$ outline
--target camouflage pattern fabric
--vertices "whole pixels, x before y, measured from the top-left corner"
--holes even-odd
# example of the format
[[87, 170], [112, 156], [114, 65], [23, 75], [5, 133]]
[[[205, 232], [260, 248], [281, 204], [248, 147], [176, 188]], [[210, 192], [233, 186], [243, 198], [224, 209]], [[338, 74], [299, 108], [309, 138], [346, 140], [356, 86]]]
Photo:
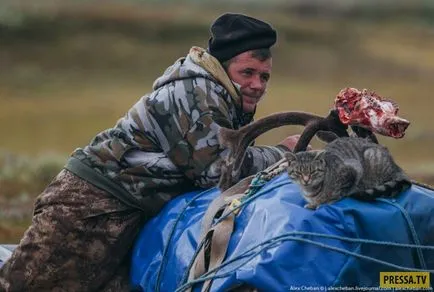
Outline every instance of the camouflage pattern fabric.
[[33, 221], [11, 258], [2, 267], [0, 271], [0, 291], [14, 292], [37, 291], [129, 291], [129, 279], [130, 251], [135, 237], [143, 223], [143, 217], [140, 212], [124, 205], [117, 199], [67, 171], [63, 170], [36, 200]]
[[[220, 176], [220, 163], [227, 153], [218, 143], [217, 134], [220, 127], [236, 129], [252, 121], [252, 116], [247, 117], [242, 113], [240, 97], [228, 92], [238, 92], [217, 60], [203, 50], [194, 47], [186, 58], [178, 59], [154, 84], [154, 90], [151, 94], [143, 96], [114, 127], [98, 134], [89, 145], [82, 149], [78, 149], [72, 154], [87, 165], [121, 185], [144, 206], [154, 205], [156, 211], [174, 196], [190, 190], [195, 187], [207, 188], [216, 185]], [[243, 176], [247, 176], [262, 170], [281, 159], [283, 151], [277, 147], [265, 146], [248, 147]], [[201, 57], [210, 61], [197, 64]]]

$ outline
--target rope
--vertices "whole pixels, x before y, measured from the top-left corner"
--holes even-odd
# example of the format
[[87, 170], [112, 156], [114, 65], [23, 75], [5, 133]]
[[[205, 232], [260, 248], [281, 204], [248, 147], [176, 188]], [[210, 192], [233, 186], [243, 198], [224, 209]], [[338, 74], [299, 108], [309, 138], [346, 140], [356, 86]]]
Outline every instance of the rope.
[[[234, 206], [234, 208], [229, 211], [224, 215], [219, 218], [213, 225], [213, 226], [224, 220], [226, 217], [240, 209], [244, 206], [248, 204], [257, 198], [266, 193], [264, 192], [257, 192], [256, 194], [246, 198], [246, 199], [240, 201], [242, 202], [238, 205]], [[271, 188], [270, 187], [270, 191], [274, 189], [282, 186], [288, 184], [288, 182], [283, 182], [278, 184], [277, 184]]]
[[[424, 246], [413, 244], [409, 244], [390, 242], [385, 242], [363, 239], [351, 238], [339, 236], [318, 233], [304, 232], [289, 232], [282, 235], [274, 237], [256, 245], [247, 250], [236, 257], [221, 264], [220, 266], [210, 270], [200, 277], [183, 285], [176, 290], [176, 292], [182, 292], [196, 284], [210, 279], [227, 277], [229, 275], [252, 260], [263, 251], [274, 247], [281, 244], [283, 242], [291, 240], [312, 244], [317, 246], [351, 256], [380, 264], [400, 270], [411, 271], [421, 271], [434, 273], [434, 270], [411, 268], [398, 265], [374, 258], [322, 243], [307, 239], [293, 236], [291, 235], [309, 235], [342, 240], [343, 241], [381, 245], [405, 248], [413, 248], [434, 250], [434, 246]], [[241, 260], [241, 259], [246, 258], [248, 259], [222, 274], [216, 275], [223, 268], [234, 262]], [[254, 250], [260, 248], [258, 251], [254, 252]], [[210, 275], [215, 272], [215, 275], [211, 276]]]
[[163, 251], [162, 258], [157, 275], [156, 286], [156, 292], [159, 292], [160, 290], [161, 283], [163, 271], [164, 268], [168, 259], [167, 255], [169, 250], [169, 246], [176, 229], [176, 227], [179, 222], [190, 205], [194, 202], [204, 194], [208, 192], [210, 190], [206, 190], [206, 191], [201, 192], [193, 197], [184, 207], [177, 217], [170, 231], [167, 243]]
[[[189, 272], [192, 267], [195, 260], [206, 240], [206, 238], [203, 238], [196, 249], [194, 254], [193, 255], [182, 278], [181, 283], [185, 283], [187, 280], [189, 273]], [[262, 194], [258, 194], [256, 195], [251, 197], [245, 200], [238, 206], [231, 210], [226, 214], [219, 218], [213, 225], [214, 226], [231, 214], [235, 212], [243, 206], [248, 204]], [[285, 184], [287, 184], [287, 182], [283, 183], [281, 183], [275, 186], [274, 188], [280, 187], [281, 186]]]
[[[351, 238], [333, 235], [308, 232], [290, 232], [270, 239], [254, 246], [238, 256], [221, 264], [221, 265], [208, 271], [200, 277], [185, 284], [188, 277], [188, 272], [191, 268], [197, 255], [205, 240], [201, 241], [196, 250], [192, 260], [189, 264], [188, 268], [182, 279], [181, 283], [185, 283], [177, 289], [176, 292], [181, 292], [186, 290], [196, 284], [212, 279], [226, 277], [250, 261], [264, 250], [275, 247], [283, 242], [291, 240], [309, 243], [327, 249], [348, 255], [394, 268], [399, 270], [414, 271], [426, 271], [433, 274], [434, 270], [427, 270], [426, 264], [423, 256], [422, 249], [434, 250], [434, 246], [425, 246], [421, 245], [412, 221], [405, 209], [394, 201], [383, 199], [377, 199], [399, 208], [408, 224], [414, 244], [409, 244], [361, 239]], [[307, 235], [358, 243], [390, 246], [404, 248], [416, 248], [421, 267], [421, 269], [415, 268], [410, 268], [398, 265], [336, 247], [307, 239], [293, 236], [294, 235]], [[237, 211], [254, 200], [265, 193], [258, 191], [270, 180], [281, 173], [286, 167], [283, 162], [278, 167], [269, 172], [263, 171], [257, 174], [246, 191], [244, 196], [240, 199], [240, 203], [235, 205], [231, 210], [217, 220], [214, 225], [219, 223], [232, 213]], [[244, 258], [248, 259], [234, 268], [222, 274], [216, 274], [228, 265], [234, 262], [242, 260]], [[169, 243], [173, 235], [176, 225], [190, 203], [197, 199], [202, 194], [199, 194], [187, 205], [178, 217], [171, 231], [168, 243]], [[158, 275], [158, 292], [161, 279], [162, 262]], [[288, 182], [283, 182], [271, 188], [271, 190], [286, 184]], [[167, 250], [168, 244], [164, 249], [163, 257], [167, 256]], [[253, 251], [260, 248], [257, 252]]]
[[[257, 173], [255, 177], [250, 184], [249, 188], [245, 192], [246, 195], [242, 198], [240, 204], [236, 206], [224, 215], [217, 220], [213, 225], [214, 226], [223, 220], [227, 217], [232, 213], [236, 212], [242, 207], [248, 204], [262, 194], [257, 192], [270, 180], [275, 176], [281, 173], [285, 168], [280, 164], [278, 168], [268, 173], [264, 171]], [[185, 283], [188, 278], [190, 269], [191, 269], [196, 258], [205, 242], [205, 238], [203, 238], [196, 249], [182, 278], [181, 283]], [[277, 188], [288, 183], [286, 182], [275, 185], [272, 189]]]
[[185, 283], [188, 279], [190, 270], [191, 270], [195, 260], [200, 252], [201, 248], [202, 248], [206, 241], [206, 238], [204, 237], [199, 244], [196, 249], [194, 254], [193, 255], [191, 260], [181, 280], [181, 283]]
[[[426, 264], [421, 249], [434, 249], [434, 246], [423, 246], [421, 245], [412, 221], [405, 209], [393, 200], [392, 202], [388, 200], [379, 198], [378, 200], [392, 205], [396, 207], [400, 210], [408, 224], [414, 244], [403, 244], [391, 242], [385, 242], [363, 239], [356, 239], [324, 234], [305, 232], [294, 232], [283, 235], [289, 237], [278, 240], [278, 243], [289, 240], [295, 240], [310, 243], [325, 248], [374, 262], [398, 269], [412, 271], [427, 271]], [[288, 236], [288, 234], [301, 235], [309, 235], [355, 242], [370, 244], [385, 245], [406, 248], [416, 248], [418, 256], [422, 269], [410, 268], [397, 265], [370, 257], [359, 254], [332, 246], [305, 239]], [[235, 205], [228, 213], [217, 220], [214, 225], [223, 220], [232, 213], [235, 212], [265, 193], [258, 192], [269, 180], [281, 173], [284, 168], [281, 163], [277, 169], [268, 173], [265, 171], [258, 173], [251, 183], [249, 187], [245, 192], [246, 195], [241, 199], [239, 204]], [[271, 242], [259, 251], [269, 248], [277, 244], [272, 241], [277, 239], [273, 238], [256, 246], [237, 257], [220, 265], [220, 266], [209, 271], [197, 279], [183, 285], [175, 291], [183, 291], [197, 283], [203, 282], [210, 279], [224, 277], [254, 258], [259, 253], [254, 253], [252, 257], [231, 271], [224, 274], [217, 275], [220, 269], [233, 262], [248, 256], [248, 252], [264, 244]], [[288, 183], [284, 182], [273, 187], [271, 190]], [[186, 280], [184, 275], [182, 283]], [[215, 272], [213, 276], [210, 275]]]
[[[389, 200], [388, 200], [381, 198], [377, 198], [377, 200], [391, 205], [399, 209], [407, 222], [407, 224], [410, 230], [412, 237], [413, 241], [416, 245], [420, 245], [420, 242], [416, 231], [412, 221], [408, 213], [402, 206], [397, 203], [395, 199]], [[426, 264], [422, 252], [418, 247], [417, 252], [420, 264], [423, 269], [427, 269]]]
[[[250, 183], [249, 188], [243, 193], [245, 194], [238, 202], [231, 204], [232, 209], [218, 219], [213, 225], [214, 226], [222, 221], [232, 213], [236, 213], [244, 206], [248, 204], [262, 194], [258, 194], [259, 190], [267, 183], [276, 176], [282, 173], [286, 168], [288, 164], [284, 163], [280, 163], [278, 167], [270, 171], [265, 170], [257, 173]], [[288, 183], [289, 182], [283, 182], [272, 187], [270, 190], [272, 190]]]

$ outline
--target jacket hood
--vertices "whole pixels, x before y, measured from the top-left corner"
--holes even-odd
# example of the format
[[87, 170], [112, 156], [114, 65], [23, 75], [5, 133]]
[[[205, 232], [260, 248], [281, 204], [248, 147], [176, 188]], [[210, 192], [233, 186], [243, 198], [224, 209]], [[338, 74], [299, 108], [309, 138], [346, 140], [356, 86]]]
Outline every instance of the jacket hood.
[[155, 90], [170, 82], [190, 78], [204, 78], [211, 79], [222, 85], [228, 91], [237, 107], [241, 107], [241, 96], [238, 90], [234, 84], [229, 78], [227, 74], [218, 60], [208, 53], [205, 49], [197, 47], [192, 47], [189, 52], [189, 54], [185, 57], [178, 59], [174, 64], [167, 68], [163, 75], [156, 79], [153, 85], [153, 89]]

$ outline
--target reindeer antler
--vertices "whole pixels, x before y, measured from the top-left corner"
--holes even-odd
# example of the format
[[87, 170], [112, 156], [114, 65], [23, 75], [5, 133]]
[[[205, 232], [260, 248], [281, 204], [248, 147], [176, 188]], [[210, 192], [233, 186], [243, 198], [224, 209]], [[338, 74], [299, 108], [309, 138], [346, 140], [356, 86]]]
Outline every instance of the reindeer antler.
[[222, 192], [232, 186], [234, 181], [238, 181], [246, 149], [251, 142], [260, 135], [272, 129], [286, 125], [299, 125], [306, 126], [295, 147], [293, 152], [305, 151], [314, 135], [319, 133], [329, 141], [334, 139], [329, 135], [323, 135], [328, 132], [334, 133], [338, 137], [348, 136], [347, 129], [349, 125], [357, 136], [370, 138], [373, 142], [379, 143], [373, 132], [397, 138], [402, 138], [410, 122], [397, 116], [398, 108], [397, 104], [389, 99], [385, 99], [373, 92], [369, 92], [365, 89], [361, 91], [354, 88], [344, 88], [336, 96], [334, 108], [327, 117], [321, 117], [310, 113], [300, 112], [287, 112], [277, 113], [258, 120], [237, 130], [221, 128], [219, 134], [220, 143], [228, 148], [230, 153], [222, 168], [219, 186]]
[[286, 125], [301, 125], [306, 127], [301, 135], [299, 140], [296, 145], [294, 151], [305, 151], [313, 136], [319, 131], [330, 131], [334, 133], [339, 137], [348, 136], [347, 130], [347, 126], [341, 123], [336, 111], [331, 111], [327, 117], [321, 117], [310, 113], [302, 112], [284, 112], [272, 114], [256, 121], [243, 127], [238, 130], [233, 130], [225, 128], [221, 128], [219, 132], [219, 139], [221, 144], [230, 150], [229, 155], [226, 161], [226, 164], [222, 166], [221, 177], [219, 184], [219, 188], [223, 191], [231, 187], [234, 181], [238, 181], [241, 171], [242, 164], [244, 160], [245, 152], [249, 144], [260, 135], [272, 129]]
[[339, 137], [343, 137], [348, 136], [347, 127], [346, 125], [342, 124], [340, 120], [336, 110], [332, 110], [327, 117], [319, 119], [320, 120], [313, 121], [307, 125], [301, 135], [299, 140], [294, 148], [294, 152], [305, 151], [311, 140], [315, 134], [319, 131], [329, 131], [335, 133]]
[[240, 167], [241, 165], [240, 157], [244, 155], [246, 149], [251, 142], [259, 136], [272, 129], [287, 125], [299, 125], [306, 126], [320, 120], [325, 118], [309, 113], [301, 112], [281, 112], [279, 113], [275, 113], [253, 122], [237, 130], [222, 128], [219, 132], [219, 137], [220, 143], [231, 151], [230, 157], [228, 161], [232, 163], [233, 162], [236, 169]]

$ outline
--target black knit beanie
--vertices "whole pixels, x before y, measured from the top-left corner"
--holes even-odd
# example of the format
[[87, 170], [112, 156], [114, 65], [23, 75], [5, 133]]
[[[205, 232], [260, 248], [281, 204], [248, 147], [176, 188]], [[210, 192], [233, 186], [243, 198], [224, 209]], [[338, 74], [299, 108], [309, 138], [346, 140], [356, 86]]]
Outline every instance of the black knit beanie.
[[276, 43], [277, 36], [276, 31], [267, 23], [257, 19], [241, 14], [226, 13], [217, 18], [210, 28], [211, 36], [208, 45], [208, 52], [221, 62], [228, 60], [237, 55], [250, 50], [265, 48], [269, 48]]

